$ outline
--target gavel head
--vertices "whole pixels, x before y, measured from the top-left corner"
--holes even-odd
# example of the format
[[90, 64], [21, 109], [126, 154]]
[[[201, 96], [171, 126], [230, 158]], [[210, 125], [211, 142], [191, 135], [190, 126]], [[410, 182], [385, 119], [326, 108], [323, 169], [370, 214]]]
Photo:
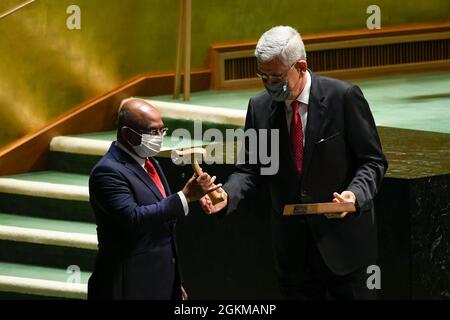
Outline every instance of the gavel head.
[[[171, 154], [171, 158], [174, 164], [181, 165], [192, 164], [194, 171], [197, 176], [200, 176], [203, 172], [198, 163], [203, 161], [202, 160], [207, 154], [206, 149], [199, 147], [195, 147], [197, 148], [193, 148], [182, 150], [173, 150]], [[218, 193], [216, 189], [215, 191], [209, 192], [208, 195], [214, 205], [222, 201], [224, 201], [224, 197], [222, 193]]]
[[171, 155], [172, 162], [176, 165], [180, 165], [193, 164], [196, 162], [198, 163], [202, 163], [202, 159], [206, 156], [206, 151], [204, 148], [198, 147], [194, 147], [196, 148], [192, 148], [181, 150], [172, 150]]

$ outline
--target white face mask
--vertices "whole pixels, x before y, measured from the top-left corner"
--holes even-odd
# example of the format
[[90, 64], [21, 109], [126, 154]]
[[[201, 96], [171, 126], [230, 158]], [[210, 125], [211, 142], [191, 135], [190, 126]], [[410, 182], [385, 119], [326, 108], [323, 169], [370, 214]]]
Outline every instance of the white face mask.
[[146, 158], [155, 156], [159, 153], [162, 147], [163, 143], [163, 135], [159, 135], [141, 134], [137, 133], [134, 129], [128, 128], [141, 137], [141, 144], [136, 146], [132, 145], [133, 149], [138, 156], [142, 158]]

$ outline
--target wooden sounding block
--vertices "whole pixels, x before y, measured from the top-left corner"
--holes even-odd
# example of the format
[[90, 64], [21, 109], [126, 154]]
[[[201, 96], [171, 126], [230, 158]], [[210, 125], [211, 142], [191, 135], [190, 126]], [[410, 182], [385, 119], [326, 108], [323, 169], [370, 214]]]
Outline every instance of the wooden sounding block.
[[350, 202], [342, 202], [340, 203], [331, 202], [327, 203], [321, 203], [299, 204], [285, 205], [283, 213], [284, 216], [302, 215], [317, 214], [328, 214], [332, 213], [353, 212], [357, 211], [354, 204]]

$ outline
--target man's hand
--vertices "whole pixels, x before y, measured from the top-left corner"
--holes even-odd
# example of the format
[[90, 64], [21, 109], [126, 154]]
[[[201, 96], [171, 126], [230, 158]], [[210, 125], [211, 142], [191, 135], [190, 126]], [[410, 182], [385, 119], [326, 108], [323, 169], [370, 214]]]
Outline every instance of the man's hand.
[[219, 188], [223, 185], [222, 184], [214, 185], [214, 182], [216, 178], [215, 176], [211, 177], [205, 171], [202, 175], [198, 176], [194, 174], [184, 187], [182, 190], [188, 202], [193, 202], [198, 200], [206, 194]]
[[188, 295], [183, 286], [181, 284], [181, 290], [182, 300], [188, 300]]
[[[352, 202], [354, 205], [356, 202], [356, 197], [352, 191], [345, 191], [340, 194], [336, 192], [332, 193], [334, 197], [333, 202]], [[344, 218], [348, 213], [349, 212], [344, 212], [342, 213], [337, 213], [325, 214], [326, 217], [330, 219], [335, 218]]]
[[228, 200], [228, 194], [221, 188], [220, 188], [216, 190], [222, 194], [224, 198], [224, 201], [220, 202], [215, 205], [212, 204], [211, 199], [207, 196], [202, 197], [199, 202], [202, 208], [206, 214], [214, 214], [218, 212], [226, 207], [228, 203], [227, 198]]

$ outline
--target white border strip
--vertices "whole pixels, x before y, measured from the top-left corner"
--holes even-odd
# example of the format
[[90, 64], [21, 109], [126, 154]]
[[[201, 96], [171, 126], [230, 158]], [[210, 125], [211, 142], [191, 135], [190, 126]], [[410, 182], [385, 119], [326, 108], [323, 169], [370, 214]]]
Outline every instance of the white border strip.
[[243, 127], [245, 123], [246, 110], [242, 110], [218, 107], [211, 107], [186, 104], [153, 100], [145, 100], [159, 110], [163, 117], [168, 117], [178, 119], [206, 121], [216, 123], [234, 125]]
[[87, 299], [87, 284], [80, 284], [65, 282], [19, 277], [5, 276], [0, 275], [0, 291], [11, 292], [34, 295], [40, 295], [54, 297], [76, 299]]
[[6, 226], [0, 225], [0, 240], [5, 240], [9, 241], [33, 243], [69, 247], [80, 248], [84, 249], [97, 250], [97, 235], [77, 233], [38, 229], [17, 227], [13, 226]]
[[11, 178], [0, 178], [0, 192], [4, 193], [17, 194], [39, 197], [52, 198], [66, 200], [89, 201], [89, 190], [87, 186], [77, 186], [44, 182], [22, 180]]

